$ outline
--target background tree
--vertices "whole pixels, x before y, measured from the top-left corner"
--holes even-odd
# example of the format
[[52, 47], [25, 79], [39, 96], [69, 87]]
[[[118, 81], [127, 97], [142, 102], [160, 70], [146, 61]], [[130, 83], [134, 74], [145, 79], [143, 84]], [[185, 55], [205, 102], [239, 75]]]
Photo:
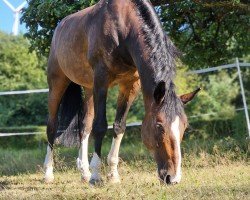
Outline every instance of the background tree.
[[[47, 88], [45, 69], [45, 64], [43, 59], [38, 59], [35, 52], [29, 53], [29, 41], [21, 36], [17, 37], [13, 36], [0, 32], [0, 91], [19, 90], [31, 89], [38, 88]], [[44, 123], [46, 120], [46, 115], [47, 111], [46, 106], [47, 103], [46, 98], [46, 94], [41, 94], [37, 95], [31, 94], [33, 95], [4, 96], [0, 96], [0, 126], [13, 125], [35, 124]]]
[[249, 26], [250, 22], [250, 9], [249, 2], [245, 1], [237, 1], [233, 0], [223, 1], [204, 1], [195, 0], [191, 1], [171, 1], [167, 4], [164, 5], [158, 10], [165, 29], [174, 42], [184, 53], [183, 61], [191, 68], [201, 68], [223, 64], [236, 57], [242, 57], [250, 54], [250, 30]]
[[[178, 48], [184, 53], [183, 60], [190, 68], [203, 68], [224, 63], [237, 56], [242, 57], [250, 53], [250, 48], [248, 44], [250, 43], [250, 31], [249, 27], [250, 21], [250, 11], [249, 2], [245, 0], [209, 1], [192, 0], [188, 1], [184, 0], [178, 1], [152, 0], [152, 3], [157, 6], [156, 9], [159, 15], [165, 29]], [[26, 36], [31, 42], [31, 50], [35, 50], [42, 55], [48, 55], [50, 44], [54, 30], [60, 20], [66, 16], [72, 13], [94, 4], [98, 0], [60, 0], [50, 1], [28, 0], [29, 5], [24, 11], [22, 21], [25, 22], [29, 30]]]

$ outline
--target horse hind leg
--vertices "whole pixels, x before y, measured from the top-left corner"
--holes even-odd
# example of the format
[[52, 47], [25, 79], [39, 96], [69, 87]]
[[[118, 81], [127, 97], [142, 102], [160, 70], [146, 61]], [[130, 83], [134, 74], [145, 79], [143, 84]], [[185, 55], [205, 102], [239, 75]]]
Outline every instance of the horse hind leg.
[[63, 73], [60, 69], [58, 65], [51, 65], [49, 61], [48, 70], [48, 78], [49, 90], [48, 103], [48, 107], [49, 115], [47, 125], [47, 137], [48, 141], [47, 152], [44, 163], [45, 172], [44, 181], [47, 183], [53, 182], [54, 178], [53, 171], [53, 147], [55, 136], [57, 129], [57, 114], [61, 99], [70, 82], [69, 80]]
[[91, 133], [94, 114], [93, 95], [92, 89], [89, 89], [85, 88], [85, 94], [84, 107], [84, 111], [86, 112], [85, 116], [83, 120], [83, 128], [81, 134], [81, 145], [79, 150], [79, 154], [77, 160], [77, 166], [81, 173], [81, 176], [82, 182], [89, 182], [91, 175], [90, 171], [89, 170], [88, 151], [88, 141], [90, 133]]

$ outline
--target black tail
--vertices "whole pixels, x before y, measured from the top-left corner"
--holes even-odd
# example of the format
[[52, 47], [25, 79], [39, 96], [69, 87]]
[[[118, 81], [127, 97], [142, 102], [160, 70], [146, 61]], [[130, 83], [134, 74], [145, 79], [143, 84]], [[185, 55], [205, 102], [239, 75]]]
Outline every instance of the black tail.
[[61, 101], [58, 113], [58, 126], [56, 136], [56, 143], [59, 143], [67, 147], [78, 146], [80, 143], [80, 134], [83, 127], [83, 119], [85, 114], [84, 109], [82, 89], [81, 86], [78, 85], [72, 82], [68, 87]]

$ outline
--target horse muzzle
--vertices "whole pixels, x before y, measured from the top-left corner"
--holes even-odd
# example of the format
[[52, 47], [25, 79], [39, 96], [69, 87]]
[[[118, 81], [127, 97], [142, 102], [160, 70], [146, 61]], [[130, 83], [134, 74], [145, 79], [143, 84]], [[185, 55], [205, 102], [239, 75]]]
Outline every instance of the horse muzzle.
[[170, 174], [166, 171], [168, 170], [162, 169], [160, 170], [158, 170], [158, 174], [161, 182], [165, 184], [170, 185], [178, 184], [181, 180], [181, 175], [180, 171], [178, 174], [178, 172], [174, 175], [173, 176], [169, 175]]

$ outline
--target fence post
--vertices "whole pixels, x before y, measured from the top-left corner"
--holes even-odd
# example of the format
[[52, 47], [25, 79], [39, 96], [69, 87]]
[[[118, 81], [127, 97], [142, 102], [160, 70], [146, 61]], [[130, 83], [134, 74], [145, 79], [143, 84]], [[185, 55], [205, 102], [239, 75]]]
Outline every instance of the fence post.
[[244, 89], [242, 78], [240, 67], [238, 58], [236, 58], [236, 64], [238, 72], [239, 79], [240, 83], [242, 98], [243, 101], [245, 114], [246, 118], [248, 132], [248, 136], [250, 139], [250, 123], [249, 119], [248, 110], [246, 102], [245, 94]]

